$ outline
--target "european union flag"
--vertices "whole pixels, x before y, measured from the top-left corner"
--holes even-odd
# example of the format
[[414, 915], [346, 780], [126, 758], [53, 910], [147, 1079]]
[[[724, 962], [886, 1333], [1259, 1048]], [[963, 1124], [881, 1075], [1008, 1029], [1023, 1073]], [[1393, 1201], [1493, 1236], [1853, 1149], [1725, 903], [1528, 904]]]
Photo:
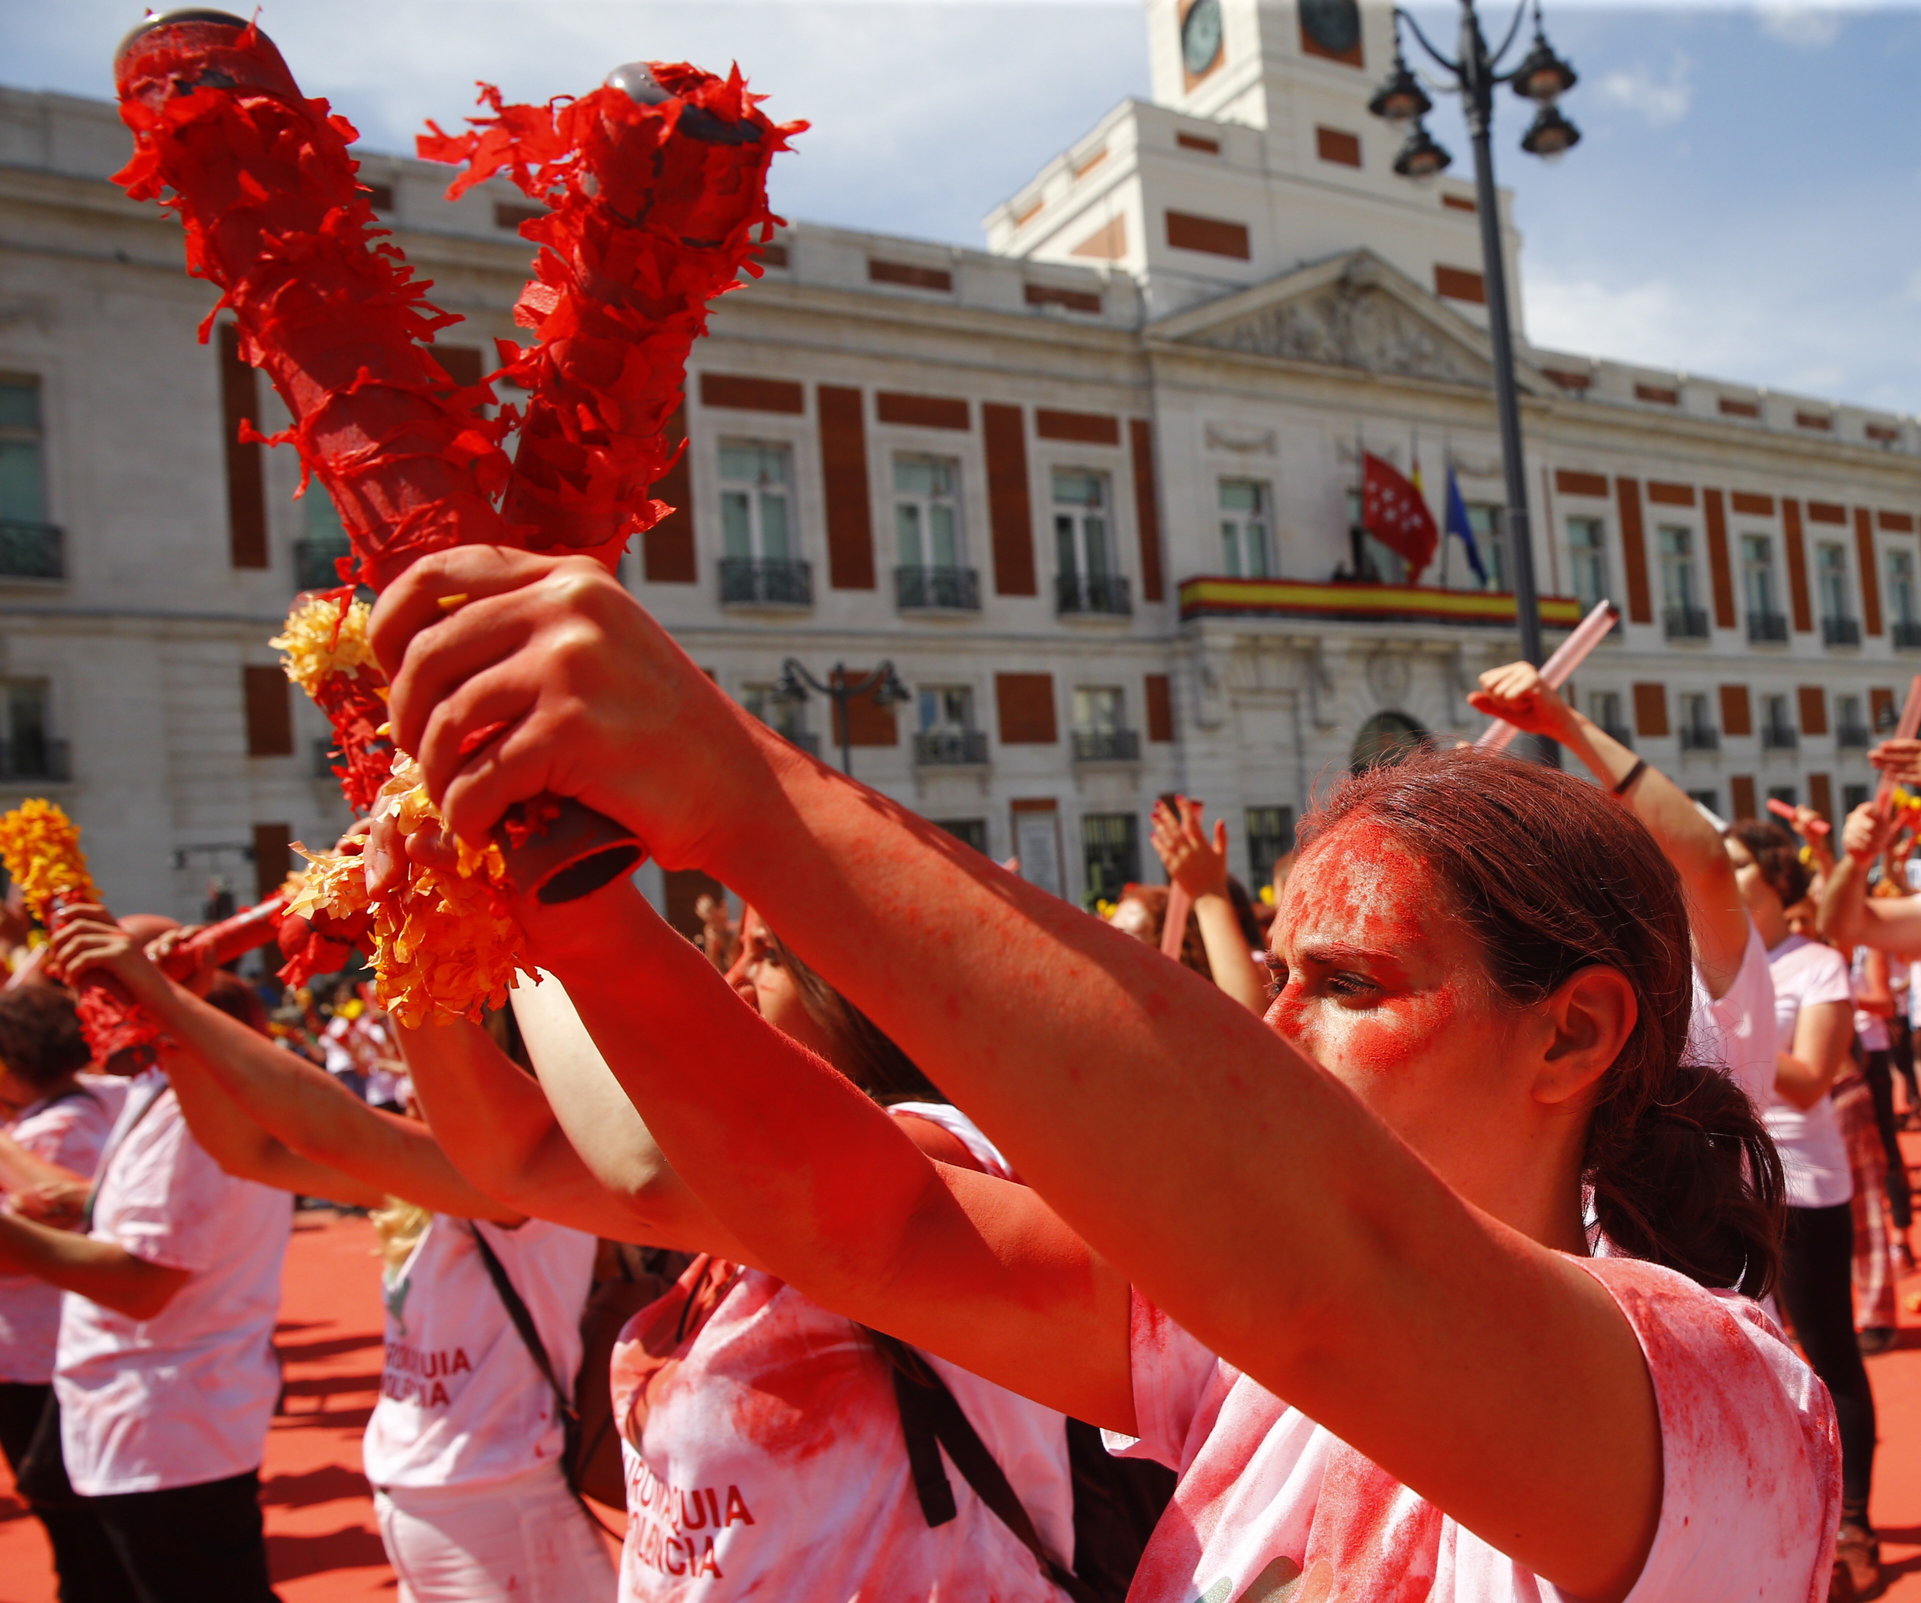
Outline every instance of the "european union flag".
[[1488, 576], [1453, 468], [1449, 466], [1448, 473], [1445, 521], [1445, 533], [1457, 536], [1462, 542], [1469, 567], [1484, 588], [1488, 582]]

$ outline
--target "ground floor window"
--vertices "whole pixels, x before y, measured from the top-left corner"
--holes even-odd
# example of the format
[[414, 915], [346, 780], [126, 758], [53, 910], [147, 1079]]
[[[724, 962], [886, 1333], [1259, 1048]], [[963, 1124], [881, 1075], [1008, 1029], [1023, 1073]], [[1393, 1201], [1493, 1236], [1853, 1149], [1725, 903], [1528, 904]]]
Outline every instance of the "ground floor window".
[[1274, 862], [1294, 848], [1294, 814], [1292, 808], [1283, 806], [1257, 806], [1246, 809], [1246, 830], [1249, 858], [1249, 887], [1257, 896], [1262, 885], [1270, 884]]
[[933, 821], [937, 827], [985, 855], [988, 849], [986, 821], [982, 819], [941, 819]]
[[1098, 901], [1117, 901], [1124, 886], [1141, 878], [1137, 820], [1132, 814], [1112, 814], [1090, 814], [1083, 817], [1083, 838], [1086, 899], [1090, 905]]

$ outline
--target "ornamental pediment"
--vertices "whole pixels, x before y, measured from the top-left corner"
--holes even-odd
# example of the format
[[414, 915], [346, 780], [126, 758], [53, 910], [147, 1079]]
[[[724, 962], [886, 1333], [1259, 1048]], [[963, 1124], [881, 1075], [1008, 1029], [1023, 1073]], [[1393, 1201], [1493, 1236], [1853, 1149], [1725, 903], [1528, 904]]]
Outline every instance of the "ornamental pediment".
[[1483, 387], [1492, 383], [1486, 333], [1367, 252], [1313, 267], [1167, 319], [1154, 333], [1182, 344], [1359, 370], [1364, 372]]

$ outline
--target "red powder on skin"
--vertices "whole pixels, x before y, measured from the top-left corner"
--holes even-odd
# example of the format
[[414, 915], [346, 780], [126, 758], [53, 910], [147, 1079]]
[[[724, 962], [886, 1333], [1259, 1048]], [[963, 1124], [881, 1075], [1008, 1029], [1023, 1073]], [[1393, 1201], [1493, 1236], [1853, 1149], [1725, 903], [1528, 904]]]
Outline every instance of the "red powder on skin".
[[[1442, 967], [1438, 983], [1419, 985], [1412, 976], [1433, 971], [1456, 930], [1448, 924], [1430, 871], [1381, 824], [1362, 817], [1340, 827], [1295, 868], [1285, 891], [1277, 950], [1303, 967], [1292, 973], [1266, 1015], [1271, 1028], [1317, 1061], [1380, 1075], [1394, 1073], [1427, 1052], [1456, 1021], [1478, 977], [1455, 962]], [[1380, 987], [1361, 1005], [1346, 1005], [1327, 991], [1323, 967], [1338, 966], [1344, 954], [1352, 954], [1356, 972]]]

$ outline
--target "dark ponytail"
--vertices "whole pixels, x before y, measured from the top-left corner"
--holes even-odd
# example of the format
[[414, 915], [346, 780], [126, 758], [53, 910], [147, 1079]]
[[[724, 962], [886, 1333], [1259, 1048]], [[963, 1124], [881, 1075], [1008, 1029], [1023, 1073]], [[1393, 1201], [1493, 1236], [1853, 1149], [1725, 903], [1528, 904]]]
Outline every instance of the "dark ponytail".
[[1778, 1155], [1745, 1091], [1719, 1068], [1685, 1061], [1693, 992], [1688, 921], [1679, 877], [1638, 819], [1597, 787], [1543, 766], [1457, 750], [1371, 769], [1346, 782], [1302, 827], [1304, 845], [1351, 816], [1376, 818], [1433, 870], [1484, 949], [1490, 981], [1514, 1003], [1537, 1004], [1583, 967], [1613, 967], [1634, 987], [1639, 1016], [1617, 1059], [1598, 1085], [1582, 1166], [1599, 1228], [1616, 1250], [1673, 1268], [1705, 1285], [1760, 1295], [1772, 1285], [1778, 1264], [1784, 1186]]

